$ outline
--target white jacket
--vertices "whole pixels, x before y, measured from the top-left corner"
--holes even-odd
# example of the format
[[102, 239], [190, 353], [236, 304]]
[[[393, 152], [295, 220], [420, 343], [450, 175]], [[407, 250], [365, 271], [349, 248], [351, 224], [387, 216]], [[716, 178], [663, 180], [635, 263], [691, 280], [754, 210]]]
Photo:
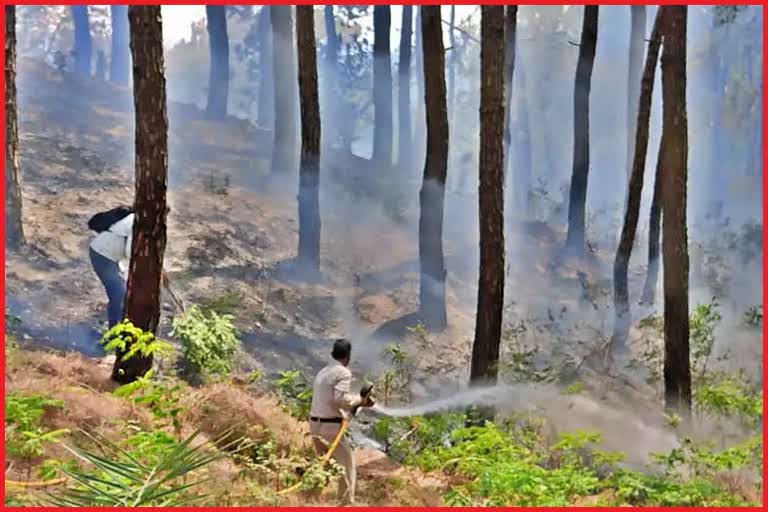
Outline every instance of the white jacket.
[[126, 268], [131, 256], [132, 239], [135, 214], [130, 214], [111, 226], [109, 230], [101, 232], [91, 241], [90, 246], [97, 253], [119, 264], [122, 271]]

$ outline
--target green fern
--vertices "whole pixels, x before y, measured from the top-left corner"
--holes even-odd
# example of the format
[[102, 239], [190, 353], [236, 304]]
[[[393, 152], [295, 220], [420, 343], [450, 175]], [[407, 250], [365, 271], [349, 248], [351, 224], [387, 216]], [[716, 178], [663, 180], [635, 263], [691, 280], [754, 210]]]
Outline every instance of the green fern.
[[64, 468], [63, 472], [73, 481], [72, 485], [57, 493], [48, 494], [48, 502], [55, 506], [73, 507], [110, 506], [136, 507], [143, 506], [168, 507], [187, 505], [203, 499], [204, 495], [192, 493], [193, 489], [210, 479], [202, 477], [189, 481], [196, 473], [215, 461], [223, 458], [226, 449], [236, 445], [240, 440], [228, 442], [220, 451], [215, 449], [216, 442], [212, 441], [193, 447], [192, 442], [199, 435], [195, 432], [172, 449], [160, 454], [152, 464], [141, 462], [135, 456], [100, 436], [85, 434], [97, 445], [97, 452], [66, 446], [67, 450], [92, 468], [87, 470]]

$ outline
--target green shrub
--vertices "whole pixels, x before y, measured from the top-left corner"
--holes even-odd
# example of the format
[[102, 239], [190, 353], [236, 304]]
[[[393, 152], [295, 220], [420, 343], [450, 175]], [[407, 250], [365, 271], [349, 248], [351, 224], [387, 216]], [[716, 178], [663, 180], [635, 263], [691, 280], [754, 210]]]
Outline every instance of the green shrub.
[[[511, 418], [502, 419], [498, 425], [489, 422], [483, 426], [465, 427], [463, 415], [442, 415], [428, 418], [406, 419], [384, 418], [375, 425], [374, 438], [386, 440], [402, 461], [428, 471], [440, 471], [450, 479], [451, 489], [443, 498], [449, 506], [572, 506], [582, 498], [592, 497], [601, 505], [704, 506], [748, 505], [743, 500], [714, 483], [714, 476], [725, 471], [751, 467], [762, 473], [762, 440], [759, 436], [724, 451], [714, 452], [711, 446], [686, 444], [668, 453], [654, 456], [666, 470], [663, 475], [646, 474], [617, 467], [623, 459], [623, 454], [598, 450], [594, 447], [601, 441], [597, 432], [581, 431], [561, 434], [555, 442], [550, 444], [536, 422], [524, 422]], [[693, 479], [686, 479], [676, 470], [682, 463], [694, 470]]]
[[106, 332], [102, 338], [102, 343], [106, 351], [122, 354], [121, 360], [126, 361], [138, 354], [144, 357], [168, 355], [173, 352], [173, 346], [167, 342], [156, 338], [154, 333], [145, 331], [140, 328], [134, 326], [129, 320], [125, 320], [117, 324]]
[[130, 400], [135, 403], [147, 406], [154, 417], [159, 423], [159, 427], [165, 426], [165, 422], [169, 421], [178, 435], [181, 429], [179, 414], [185, 410], [181, 405], [181, 397], [185, 390], [183, 385], [177, 381], [175, 382], [168, 379], [154, 379], [154, 370], [150, 370], [147, 374], [128, 384], [121, 386], [113, 391], [113, 395]]
[[64, 401], [48, 398], [38, 394], [24, 394], [15, 392], [6, 396], [5, 409], [5, 420], [6, 428], [5, 435], [6, 449], [9, 455], [28, 459], [43, 456], [43, 444], [55, 441], [62, 436], [69, 433], [68, 429], [48, 430], [43, 427], [41, 422], [47, 408], [63, 408]]
[[221, 315], [213, 311], [207, 311], [193, 304], [181, 317], [174, 318], [171, 336], [177, 337], [181, 341], [183, 356], [193, 375], [206, 380], [227, 375], [231, 372], [233, 360], [239, 349], [240, 345], [231, 315]]
[[307, 381], [301, 372], [297, 370], [280, 371], [279, 377], [274, 382], [276, 388], [280, 397], [281, 406], [291, 415], [301, 420], [308, 420], [312, 398], [312, 390]]

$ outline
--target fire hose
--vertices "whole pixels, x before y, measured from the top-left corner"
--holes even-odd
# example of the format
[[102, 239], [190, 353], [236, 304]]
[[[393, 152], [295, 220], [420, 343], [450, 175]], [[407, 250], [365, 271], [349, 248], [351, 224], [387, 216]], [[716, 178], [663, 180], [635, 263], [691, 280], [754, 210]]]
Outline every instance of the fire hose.
[[[326, 452], [321, 459], [322, 464], [326, 464], [333, 454], [348, 426], [349, 422], [349, 418], [344, 417], [335, 438]], [[361, 399], [365, 400], [371, 397], [373, 388], [373, 384], [367, 384], [360, 392]], [[301, 480], [292, 486], [277, 492], [276, 495], [286, 495], [296, 490], [301, 487], [302, 481]], [[352, 416], [355, 416], [360, 406], [355, 406], [352, 410]]]

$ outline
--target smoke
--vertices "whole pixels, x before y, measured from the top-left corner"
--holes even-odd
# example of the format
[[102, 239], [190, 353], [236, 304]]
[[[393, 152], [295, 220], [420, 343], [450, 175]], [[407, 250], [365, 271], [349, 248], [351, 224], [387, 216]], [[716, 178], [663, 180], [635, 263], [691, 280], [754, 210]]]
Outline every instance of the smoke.
[[[586, 269], [554, 257], [562, 243], [573, 154], [573, 86], [581, 25], [582, 7], [522, 6], [518, 14], [518, 66], [525, 69], [526, 89], [513, 89], [512, 102], [515, 115], [527, 101], [532, 155], [532, 216], [515, 215], [507, 202], [506, 261], [508, 265], [505, 322], [529, 321], [533, 325], [520, 339], [543, 350], [585, 352], [611, 327], [612, 311], [583, 299], [577, 271], [586, 272], [588, 284], [602, 290], [611, 289], [608, 269], [621, 220], [625, 187], [626, 101], [630, 11], [626, 6], [601, 6], [590, 106], [591, 163], [587, 203], [588, 238], [597, 248], [601, 261]], [[424, 161], [378, 174], [368, 157], [372, 141], [372, 56], [354, 53], [372, 38], [371, 10], [359, 20], [358, 41], [341, 50], [346, 72], [355, 74], [345, 86], [356, 113], [339, 102], [339, 94], [321, 94], [323, 117], [339, 112], [335, 125], [348, 129], [354, 140], [338, 143], [324, 124], [320, 192], [323, 284], [334, 292], [338, 335], [353, 340], [353, 369], [376, 371], [384, 346], [401, 338], [374, 332], [376, 327], [418, 310], [418, 200]], [[258, 12], [249, 21], [230, 16], [231, 53], [230, 114], [254, 122], [206, 124], [195, 104], [202, 107], [207, 87], [208, 58], [207, 33], [166, 50], [170, 126], [169, 187], [176, 192], [202, 177], [227, 178], [240, 196], [220, 199], [225, 208], [240, 208], [239, 199], [247, 194], [271, 208], [281, 203], [280, 217], [296, 216], [297, 171], [271, 179], [270, 188], [265, 185], [272, 148], [272, 126], [257, 126], [252, 114], [260, 86], [237, 56], [237, 45], [246, 45], [244, 29], [257, 22]], [[733, 64], [737, 53], [750, 46], [761, 57], [760, 31], [744, 32], [745, 27], [762, 28], [761, 10], [751, 6], [739, 15], [735, 27], [712, 29], [709, 7], [689, 7], [688, 113], [689, 119], [689, 212], [691, 244], [717, 241], [750, 219], [759, 220], [762, 208], [760, 173], [749, 174], [744, 144], [724, 153], [721, 165], [734, 182], [731, 188], [713, 184], [708, 173], [712, 158], [710, 125], [716, 96], [708, 90], [709, 46], [713, 40]], [[462, 346], [472, 335], [478, 276], [479, 45], [471, 38], [461, 36], [461, 60], [457, 62], [455, 103], [450, 108], [448, 185], [446, 189], [443, 239], [448, 276], [449, 322], [451, 329], [429, 353], [415, 354], [419, 360], [448, 358], [439, 348]], [[53, 125], [66, 116], [61, 137], [75, 145], [90, 146], [122, 172], [121, 183], [132, 183], [134, 122], [131, 91], [100, 83], [88, 88], [89, 98], [73, 86], [56, 88], [51, 96], [42, 95], [21, 66], [18, 87], [22, 134], [30, 108], [38, 108]], [[418, 414], [490, 400], [500, 408], [547, 404], [565, 419], [590, 416], [582, 421], [625, 432], [655, 438], [651, 428], [626, 410], [618, 412], [588, 398], [564, 398], [554, 390], [519, 385], [468, 391], [411, 409], [390, 409], [390, 415]], [[739, 326], [745, 308], [761, 302], [762, 249], [742, 262], [737, 251], [717, 246], [717, 252], [729, 255], [728, 280], [720, 297], [724, 319], [717, 333], [718, 350], [731, 348], [739, 363], [760, 367], [761, 340]], [[634, 316], [647, 251], [645, 238], [661, 127], [661, 72], [657, 70], [639, 231], [629, 272]], [[691, 304], [710, 301], [713, 290], [700, 273], [692, 272]], [[731, 142], [752, 141], [750, 125], [722, 123]], [[414, 127], [425, 122], [416, 115], [425, 98], [417, 93], [416, 58], [413, 54], [412, 93]], [[387, 303], [375, 320], [361, 319], [361, 298]], [[469, 7], [460, 30], [479, 38], [479, 13]], [[397, 67], [400, 13], [392, 9], [392, 67]], [[95, 110], [116, 111], [114, 125], [105, 130], [93, 122]], [[292, 243], [279, 240], [269, 258], [282, 259], [293, 251]], [[710, 196], [725, 202], [719, 221], [704, 219], [712, 210]], [[172, 207], [195, 212], [193, 201], [178, 194]], [[320, 89], [328, 90], [332, 71], [320, 64]], [[91, 132], [108, 134], [109, 145], [93, 145]], [[397, 104], [393, 90], [394, 144], [397, 156]], [[657, 8], [648, 7], [646, 38], [650, 32]], [[266, 231], [268, 219], [257, 217], [252, 222]], [[761, 86], [760, 66], [755, 66], [753, 81]], [[582, 338], [584, 325], [591, 329], [592, 339]], [[512, 166], [522, 149], [513, 145]], [[416, 141], [416, 154], [423, 153], [423, 141]], [[261, 258], [262, 248], [254, 245], [251, 252]], [[610, 303], [598, 290], [595, 300]], [[290, 352], [293, 348], [274, 346], [272, 350]], [[509, 171], [506, 188], [515, 188]], [[752, 108], [762, 110], [760, 95]], [[83, 109], [72, 116], [74, 102]], [[459, 368], [464, 361], [445, 361]], [[170, 19], [173, 7], [162, 8]], [[26, 142], [22, 136], [22, 166]], [[219, 221], [232, 223], [231, 215]], [[277, 117], [296, 113], [276, 112]]]
[[624, 408], [620, 409], [585, 395], [566, 395], [553, 386], [528, 384], [513, 384], [473, 388], [442, 398], [407, 407], [388, 407], [377, 404], [371, 409], [373, 413], [393, 417], [407, 417], [462, 410], [470, 406], [494, 406], [499, 414], [527, 411], [545, 417], [559, 430], [591, 429], [601, 432], [603, 439], [602, 445], [607, 449], [626, 452], [630, 463], [643, 464], [649, 452], [670, 450], [678, 445], [677, 435], [664, 426], [662, 411], [646, 411], [642, 414]]

